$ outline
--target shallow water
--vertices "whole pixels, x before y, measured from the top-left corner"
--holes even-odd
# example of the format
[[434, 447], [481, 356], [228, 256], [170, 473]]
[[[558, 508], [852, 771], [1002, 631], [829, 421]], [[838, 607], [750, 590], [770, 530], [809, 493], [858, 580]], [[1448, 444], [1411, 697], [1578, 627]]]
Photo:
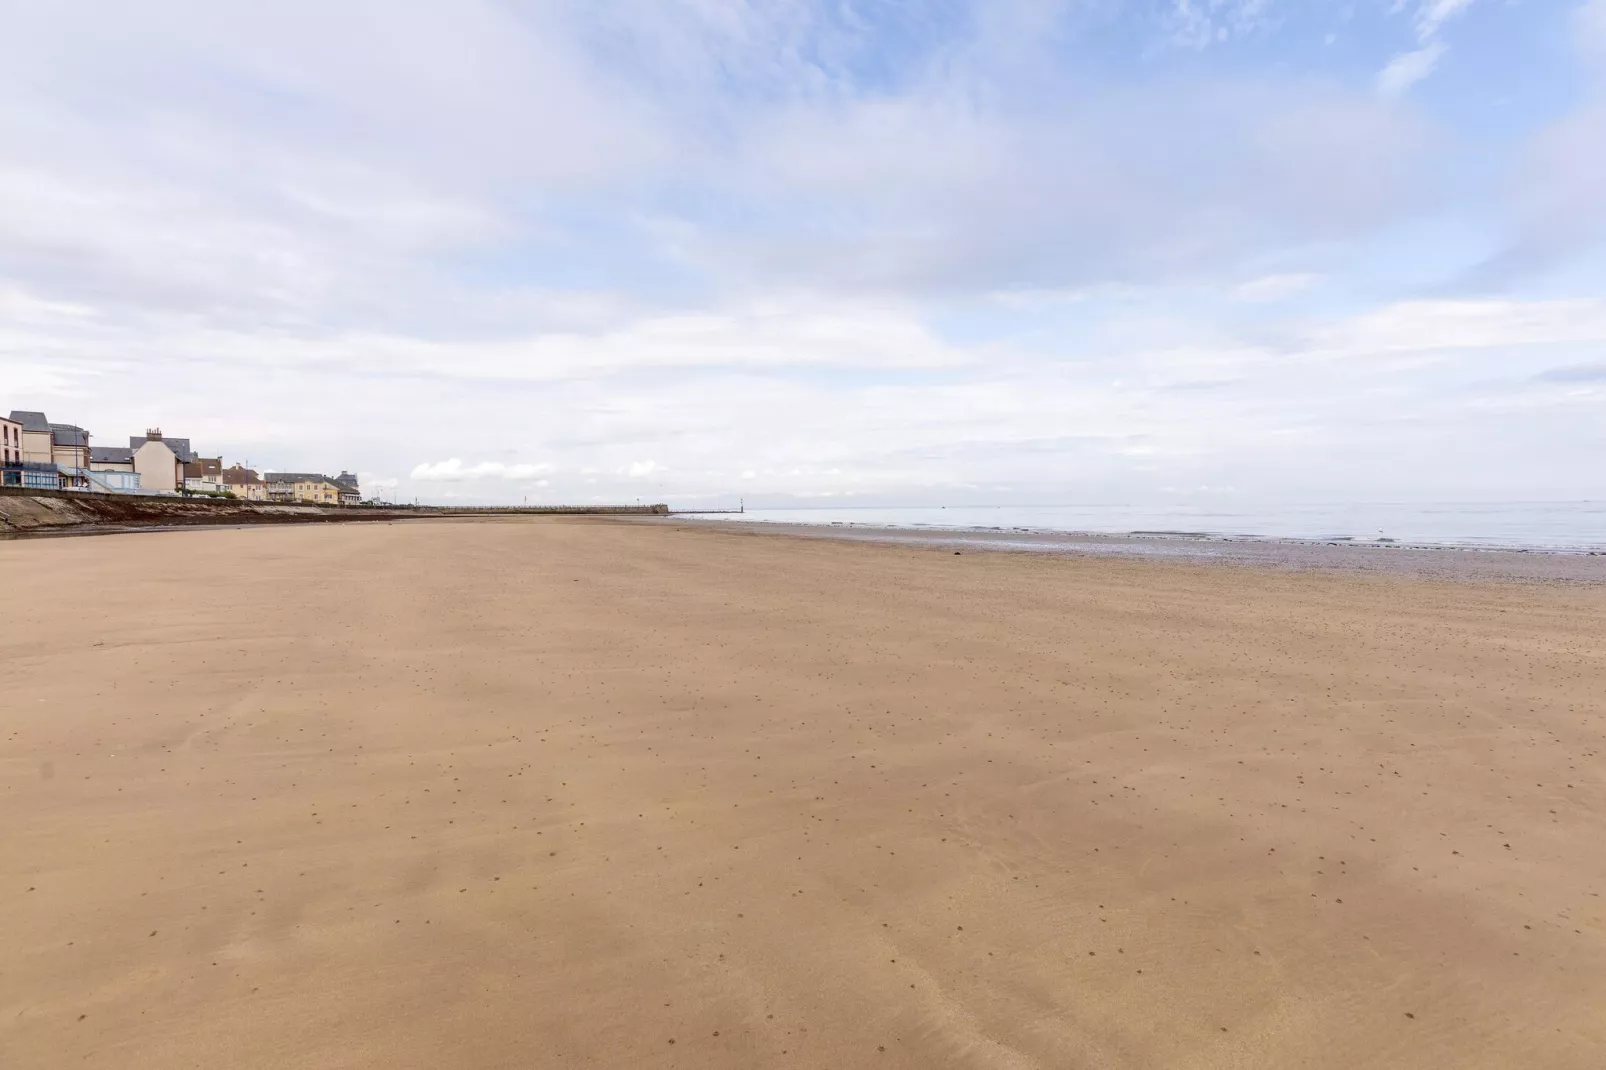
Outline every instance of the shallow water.
[[1247, 507], [1089, 505], [909, 507], [839, 506], [753, 510], [712, 519], [809, 525], [850, 525], [880, 528], [925, 529], [994, 533], [1002, 539], [1014, 534], [1188, 535], [1243, 539], [1289, 539], [1329, 542], [1582, 552], [1606, 550], [1606, 501], [1397, 504], [1393, 503], [1341, 503]]

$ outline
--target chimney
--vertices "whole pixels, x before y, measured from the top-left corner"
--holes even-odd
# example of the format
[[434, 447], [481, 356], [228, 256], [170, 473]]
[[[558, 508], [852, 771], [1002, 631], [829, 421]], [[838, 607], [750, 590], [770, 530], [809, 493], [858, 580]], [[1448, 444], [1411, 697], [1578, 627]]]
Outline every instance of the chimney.
[[147, 430], [147, 439], [159, 441], [163, 438], [162, 432], [160, 428], [151, 428]]

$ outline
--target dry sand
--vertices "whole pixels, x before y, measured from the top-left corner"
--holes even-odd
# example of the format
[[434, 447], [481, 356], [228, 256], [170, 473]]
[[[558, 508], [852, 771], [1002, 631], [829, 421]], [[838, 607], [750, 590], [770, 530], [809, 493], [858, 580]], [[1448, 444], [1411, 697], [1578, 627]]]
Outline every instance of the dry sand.
[[1130, 560], [982, 554], [602, 522], [543, 520], [184, 532], [0, 545], [0, 1065], [10, 1068], [351, 1067], [1582, 1067], [1606, 1066], [1606, 589], [1460, 582]]

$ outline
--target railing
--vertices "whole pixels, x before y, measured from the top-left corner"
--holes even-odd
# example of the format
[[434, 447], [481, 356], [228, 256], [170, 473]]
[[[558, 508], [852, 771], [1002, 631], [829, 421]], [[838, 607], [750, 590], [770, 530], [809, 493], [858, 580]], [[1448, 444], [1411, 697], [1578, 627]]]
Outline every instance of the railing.
[[26, 487], [32, 489], [58, 489], [62, 481], [62, 472], [58, 465], [53, 462], [38, 462], [17, 460], [0, 465], [0, 484], [12, 487]]
[[63, 466], [57, 463], [56, 467], [60, 474], [62, 489], [83, 491], [89, 489], [90, 478], [88, 469], [75, 466]]
[[106, 493], [127, 494], [142, 492], [137, 473], [120, 470], [103, 471], [87, 469], [81, 470], [89, 482], [89, 489]]

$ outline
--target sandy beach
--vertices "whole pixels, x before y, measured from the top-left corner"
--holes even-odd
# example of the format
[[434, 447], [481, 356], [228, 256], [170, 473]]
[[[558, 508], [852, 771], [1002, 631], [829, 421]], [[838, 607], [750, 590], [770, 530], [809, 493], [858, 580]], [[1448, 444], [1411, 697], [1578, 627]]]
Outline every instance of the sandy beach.
[[539, 519], [191, 531], [0, 544], [0, 1066], [134, 1068], [752, 1067], [853, 1068], [1601, 1067], [1606, 1064], [1606, 587], [1099, 556], [1075, 557], [801, 538], [707, 525]]

